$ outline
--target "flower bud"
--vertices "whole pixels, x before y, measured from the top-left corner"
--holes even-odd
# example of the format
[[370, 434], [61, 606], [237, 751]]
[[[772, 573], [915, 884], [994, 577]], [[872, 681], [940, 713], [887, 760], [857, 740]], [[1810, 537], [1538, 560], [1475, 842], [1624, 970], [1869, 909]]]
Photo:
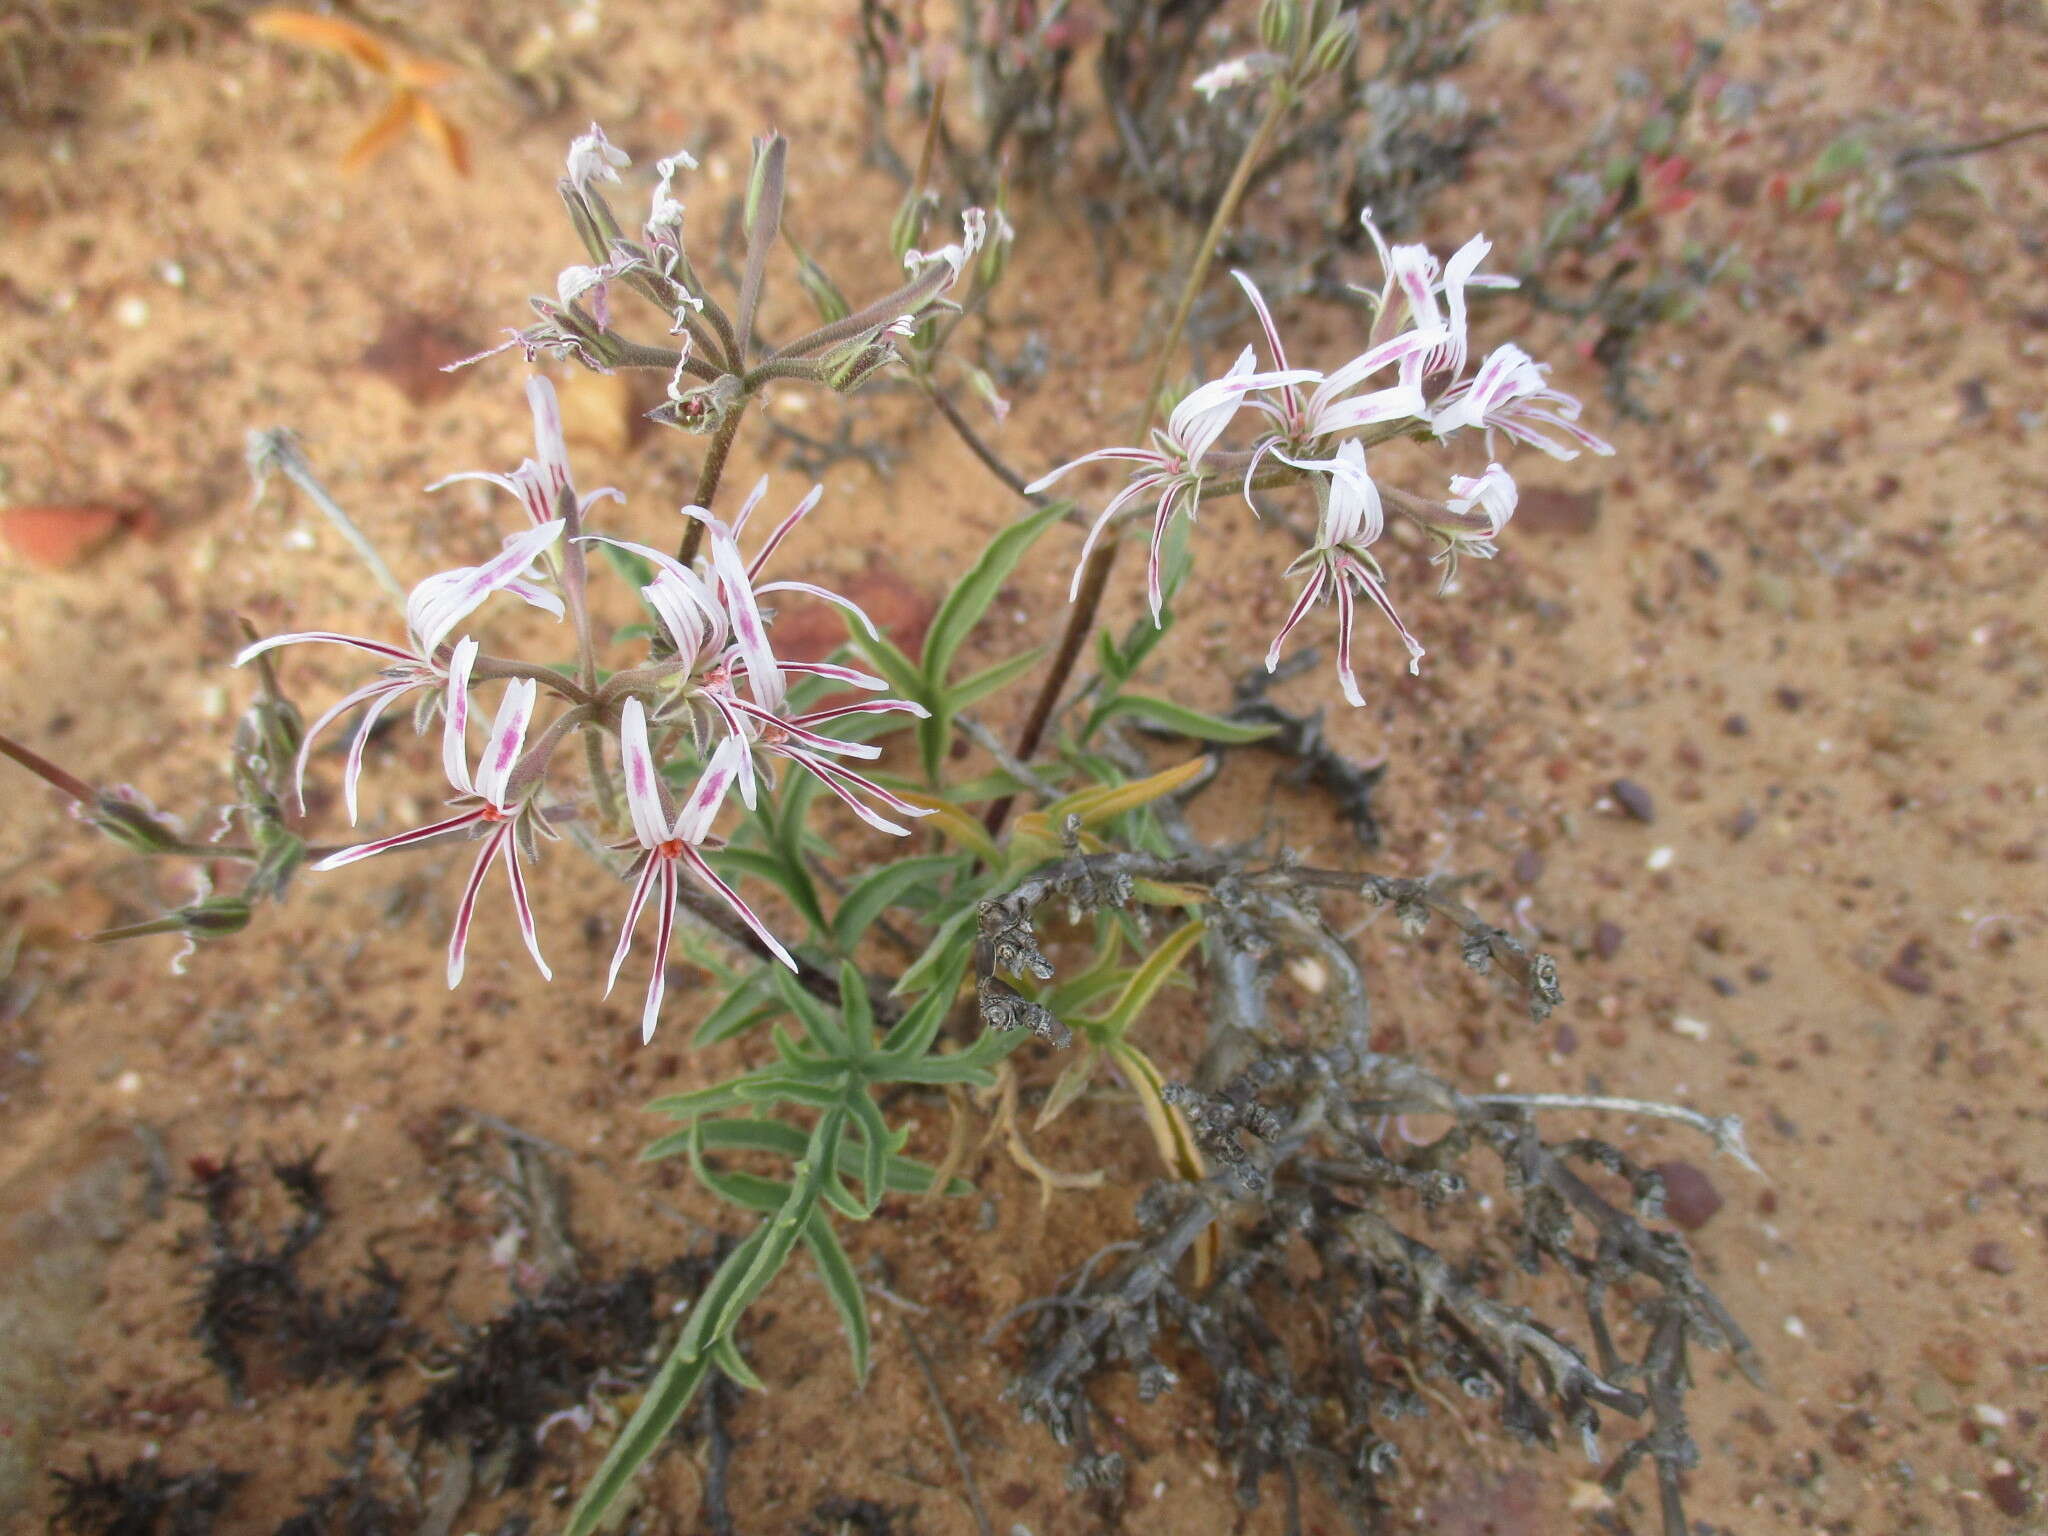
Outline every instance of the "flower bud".
[[929, 191], [913, 189], [905, 198], [893, 218], [890, 229], [891, 250], [900, 261], [920, 246], [926, 221], [937, 204], [937, 197]]
[[176, 852], [185, 846], [184, 839], [176, 829], [165, 821], [138, 792], [123, 786], [101, 794], [85, 818], [101, 832], [140, 854], [158, 854]]
[[798, 281], [812, 301], [823, 323], [831, 325], [847, 317], [852, 311], [848, 302], [830, 278], [794, 240], [790, 239], [789, 243], [796, 257]]
[[1346, 13], [1331, 21], [1316, 38], [1309, 51], [1304, 70], [1304, 78], [1335, 72], [1345, 67], [1355, 53], [1358, 44], [1356, 13]]
[[209, 939], [229, 936], [246, 928], [252, 915], [251, 904], [240, 895], [210, 897], [144, 922], [100, 930], [90, 936], [93, 943], [111, 943], [133, 938], [165, 934], [181, 934], [191, 939]]
[[820, 374], [827, 385], [841, 394], [851, 394], [878, 370], [898, 360], [898, 353], [890, 342], [871, 336], [848, 341], [824, 356]]
[[1291, 52], [1294, 38], [1299, 28], [1298, 0], [1264, 0], [1259, 17], [1259, 29], [1262, 43], [1269, 50], [1283, 55]]

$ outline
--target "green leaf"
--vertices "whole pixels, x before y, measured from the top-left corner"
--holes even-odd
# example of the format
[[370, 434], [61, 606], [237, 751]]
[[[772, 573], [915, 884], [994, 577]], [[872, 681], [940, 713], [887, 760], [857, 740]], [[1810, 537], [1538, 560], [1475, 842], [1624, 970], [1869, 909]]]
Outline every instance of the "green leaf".
[[740, 1106], [746, 1102], [740, 1087], [748, 1079], [740, 1078], [699, 1090], [658, 1098], [647, 1106], [651, 1112], [686, 1122], [711, 1112]]
[[[809, 1141], [803, 1129], [780, 1120], [751, 1119], [707, 1119], [654, 1141], [640, 1155], [640, 1161], [652, 1161], [690, 1150], [692, 1144], [704, 1150], [754, 1152], [780, 1156], [794, 1163], [801, 1157]], [[936, 1169], [919, 1160], [892, 1153], [885, 1161], [883, 1180], [888, 1193], [927, 1193]], [[841, 1173], [856, 1174], [863, 1150], [841, 1143], [838, 1166]], [[950, 1181], [944, 1192], [950, 1196], [969, 1194], [974, 1186], [958, 1176]], [[893, 1133], [899, 1146], [904, 1133]]]
[[811, 1217], [836, 1164], [838, 1147], [845, 1121], [845, 1110], [841, 1106], [822, 1115], [813, 1131], [803, 1159], [796, 1166], [789, 1196], [782, 1208], [766, 1224], [767, 1235], [758, 1253], [733, 1291], [721, 1299], [716, 1317], [706, 1327], [712, 1337], [726, 1332], [779, 1272]]
[[862, 1165], [859, 1174], [863, 1186], [865, 1203], [863, 1219], [875, 1211], [886, 1193], [886, 1165], [888, 1157], [907, 1139], [908, 1131], [899, 1134], [891, 1133], [881, 1112], [866, 1092], [858, 1092], [848, 1096], [847, 1104], [854, 1120], [858, 1123], [863, 1153]]
[[776, 967], [762, 965], [750, 973], [736, 985], [698, 1027], [692, 1039], [693, 1049], [724, 1041], [744, 1032], [780, 1010], [769, 994], [773, 982], [769, 972]]
[[883, 911], [899, 902], [905, 894], [923, 888], [935, 889], [940, 880], [964, 868], [964, 860], [956, 855], [936, 855], [904, 859], [870, 873], [849, 889], [832, 918], [831, 936], [834, 946], [849, 955]]
[[969, 707], [1001, 689], [1030, 670], [1049, 647], [1039, 646], [991, 666], [945, 688], [942, 694], [945, 712], [949, 716]]
[[1123, 992], [1100, 1022], [1101, 1031], [1111, 1041], [1120, 1037], [1176, 970], [1207, 928], [1204, 920], [1196, 917], [1172, 933], [1134, 972]]
[[1098, 708], [1090, 719], [1086, 736], [1109, 720], [1123, 716], [1134, 716], [1186, 737], [1225, 744], [1241, 744], [1261, 740], [1274, 733], [1276, 726], [1240, 724], [1197, 711], [1161, 698], [1139, 694], [1121, 694]]
[[822, 1212], [814, 1211], [805, 1227], [804, 1239], [818, 1267], [821, 1278], [846, 1327], [854, 1372], [857, 1380], [864, 1383], [868, 1374], [870, 1347], [869, 1322], [860, 1285], [852, 1265], [829, 1221]]
[[826, 1110], [840, 1109], [845, 1092], [844, 1073], [835, 1073], [830, 1079], [790, 1074], [758, 1074], [737, 1080], [734, 1085], [740, 1102], [748, 1105], [786, 1101]]
[[668, 1357], [627, 1425], [613, 1442], [599, 1468], [584, 1489], [565, 1529], [565, 1536], [591, 1536], [647, 1459], [656, 1451], [689, 1404], [713, 1366], [710, 1357], [703, 1355], [687, 1359], [680, 1344]]
[[[578, 1500], [565, 1529], [565, 1536], [592, 1536], [643, 1464], [654, 1454], [689, 1404], [713, 1366], [712, 1350], [719, 1344], [731, 1345], [728, 1336], [709, 1332], [706, 1321], [719, 1298], [729, 1295], [760, 1252], [770, 1228], [765, 1222], [735, 1248], [702, 1293], [679, 1340]], [[741, 1375], [726, 1368], [738, 1380], [747, 1381], [752, 1372]], [[737, 1360], [736, 1354], [727, 1347], [721, 1357]]]
[[785, 1007], [801, 1021], [810, 1040], [828, 1057], [843, 1057], [849, 1054], [849, 1040], [841, 1014], [810, 992], [794, 974], [785, 967], [779, 969], [774, 981]]
[[930, 990], [910, 1007], [881, 1042], [880, 1053], [894, 1060], [921, 1058], [929, 1049], [953, 1003], [969, 957], [966, 945], [960, 945], [952, 955], [934, 967]]
[[856, 630], [852, 637], [856, 646], [898, 694], [922, 703], [927, 702], [924, 675], [916, 664], [886, 636], [870, 636], [861, 630]]
[[708, 855], [708, 861], [719, 874], [731, 881], [733, 872], [750, 874], [771, 884], [784, 893], [802, 916], [822, 935], [830, 933], [815, 886], [801, 861], [789, 859], [780, 848], [775, 853], [729, 847]]
[[978, 623], [1015, 566], [1038, 537], [1072, 510], [1071, 502], [1057, 501], [1008, 527], [998, 534], [943, 601], [927, 634], [922, 655], [922, 671], [931, 693], [941, 694], [959, 648]]
[[943, 922], [923, 953], [907, 969], [892, 990], [892, 995], [901, 996], [931, 988], [954, 960], [967, 954], [974, 938], [975, 908], [964, 906]]

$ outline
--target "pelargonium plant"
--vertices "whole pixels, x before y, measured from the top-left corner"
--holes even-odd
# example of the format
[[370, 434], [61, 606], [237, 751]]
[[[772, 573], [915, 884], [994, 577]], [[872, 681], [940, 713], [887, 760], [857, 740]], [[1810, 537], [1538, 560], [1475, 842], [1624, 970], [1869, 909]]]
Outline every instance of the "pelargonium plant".
[[[1344, 1263], [1383, 1275], [1382, 1346], [1498, 1386], [1512, 1426], [1540, 1426], [1545, 1393], [1591, 1444], [1597, 1406], [1656, 1424], [1623, 1463], [1655, 1459], [1667, 1511], [1690, 1446], [1676, 1404], [1686, 1338], [1746, 1349], [1670, 1238], [1569, 1182], [1532, 1127], [1536, 1109], [1626, 1110], [1693, 1123], [1740, 1156], [1739, 1126], [1637, 1101], [1462, 1094], [1374, 1045], [1359, 968], [1323, 917], [1322, 900], [1392, 902], [1407, 927], [1447, 917], [1468, 965], [1508, 978], [1539, 1020], [1560, 998], [1556, 967], [1430, 885], [1201, 843], [1181, 814], [1228, 748], [1268, 736], [1270, 724], [1207, 714], [1127, 686], [1165, 628], [1200, 541], [1179, 536], [1205, 502], [1236, 497], [1270, 523], [1306, 500], [1314, 529], [1284, 565], [1292, 602], [1264, 660], [1269, 671], [1331, 611], [1341, 697], [1360, 705], [1369, 657], [1426, 655], [1379, 543], [1391, 516], [1420, 528], [1445, 566], [1493, 555], [1517, 504], [1502, 445], [1608, 453], [1543, 367], [1510, 342], [1473, 357], [1471, 297], [1508, 281], [1480, 272], [1490, 246], [1476, 236], [1442, 264], [1421, 244], [1386, 245], [1356, 352], [1313, 368], [1291, 354], [1257, 285], [1237, 273], [1257, 337], [1221, 375], [1166, 398], [1183, 325], [1248, 177], [1235, 177], [1181, 294], [1133, 445], [1091, 449], [1026, 483], [973, 428], [950, 394], [977, 374], [947, 348], [1000, 282], [1013, 234], [1000, 212], [967, 211], [959, 241], [922, 254], [899, 229], [904, 276], [859, 307], [803, 252], [797, 267], [820, 324], [772, 347], [755, 326], [784, 205], [787, 144], [760, 140], [744, 207], [745, 260], [736, 295], [721, 299], [691, 259], [678, 192], [689, 157], [661, 159], [638, 236], [627, 235], [605, 194], [630, 164], [596, 127], [573, 144], [559, 191], [588, 252], [497, 351], [666, 376], [668, 399], [652, 416], [704, 445], [691, 504], [630, 519], [617, 491], [578, 489], [550, 380], [527, 379], [535, 452], [513, 471], [473, 473], [515, 502], [495, 551], [417, 582], [390, 637], [307, 630], [255, 638], [235, 658], [261, 680], [234, 755], [245, 843], [195, 843], [131, 791], [100, 792], [11, 740], [0, 748], [76, 800], [81, 815], [138, 851], [248, 864], [244, 888], [102, 936], [224, 937], [286, 891], [302, 862], [323, 877], [373, 857], [458, 851], [445, 975], [459, 986], [472, 928], [507, 910], [544, 979], [546, 843], [579, 848], [618, 880], [617, 937], [605, 989], [643, 965], [642, 1039], [679, 1026], [662, 980], [680, 929], [704, 930], [749, 962], [694, 1023], [694, 1046], [746, 1037], [762, 1048], [751, 1071], [653, 1104], [674, 1126], [645, 1156], [684, 1158], [707, 1191], [758, 1218], [709, 1283], [575, 1510], [569, 1531], [591, 1532], [714, 1370], [755, 1388], [741, 1320], [801, 1245], [838, 1308], [858, 1374], [867, 1368], [870, 1324], [838, 1224], [868, 1218], [888, 1193], [962, 1193], [957, 1152], [937, 1168], [904, 1155], [910, 1132], [884, 1109], [899, 1094], [1016, 1087], [1010, 1054], [1029, 1039], [1073, 1054], [1043, 1103], [1042, 1126], [1106, 1069], [1123, 1079], [1159, 1152], [1173, 1217], [1147, 1267], [1101, 1271], [1016, 1392], [1025, 1413], [1086, 1440], [1085, 1373], [1149, 1349], [1123, 1326], [1178, 1294], [1197, 1321], [1234, 1269], [1226, 1213], [1250, 1213], [1236, 1241], [1297, 1208]], [[833, 516], [818, 486], [798, 495], [762, 479], [725, 516], [727, 452], [767, 389], [811, 385], [848, 393], [886, 370], [904, 376], [1017, 494], [1021, 512], [952, 585], [914, 656], [829, 587], [776, 574]], [[1602, 1235], [1596, 1258], [1578, 1258], [1552, 1212], [1536, 1246], [1589, 1285], [1597, 1359], [1429, 1266], [1434, 1251], [1384, 1225], [1399, 1197], [1455, 1198], [1449, 1162], [1480, 1143], [1521, 1150], [1522, 1187], [1580, 1205]], [[339, 775], [349, 825], [381, 814], [362, 788], [379, 718], [403, 701], [421, 732], [439, 721], [448, 813], [345, 845], [310, 845], [303, 788], [324, 732], [354, 713]], [[1051, 529], [1087, 524], [1060, 642], [963, 672], [959, 660], [1007, 577]], [[287, 647], [351, 649], [375, 669], [304, 729], [276, 674]], [[1174, 1083], [1156, 1062], [1160, 992], [1200, 961], [1209, 1000], [1196, 1080]], [[1263, 1003], [1275, 965], [1293, 953], [1351, 976], [1326, 1013], [1278, 1025]], [[1603, 1316], [1607, 1285], [1631, 1273], [1672, 1297], [1642, 1362], [1625, 1361]], [[1117, 636], [1099, 618], [1124, 524], [1146, 522], [1146, 623]], [[846, 646], [824, 661], [778, 645], [778, 608], [820, 602], [845, 616]], [[490, 647], [496, 619], [517, 603], [567, 626], [556, 653], [509, 655]], [[1129, 466], [1128, 478], [1093, 515], [1042, 492], [1094, 461]], [[1399, 439], [1443, 453], [1426, 492], [1385, 483], [1380, 458]], [[632, 589], [646, 620], [605, 637], [591, 593], [607, 577]], [[1565, 1145], [1629, 1176], [1638, 1213], [1655, 1216], [1656, 1188], [1619, 1154], [1583, 1137]], [[1380, 1142], [1394, 1115], [1454, 1124], [1441, 1141]], [[1332, 1480], [1368, 1504], [1388, 1462], [1376, 1452]], [[258, 446], [342, 518], [288, 440]], [[1393, 626], [1400, 653], [1353, 633], [1361, 602]], [[626, 298], [649, 305], [663, 336], [628, 334]], [[1244, 1463], [1251, 1493], [1282, 1452], [1269, 1446]], [[1232, 1381], [1223, 1332], [1192, 1335]], [[1016, 716], [1013, 746], [982, 721]], [[510, 903], [485, 891], [501, 867]]]

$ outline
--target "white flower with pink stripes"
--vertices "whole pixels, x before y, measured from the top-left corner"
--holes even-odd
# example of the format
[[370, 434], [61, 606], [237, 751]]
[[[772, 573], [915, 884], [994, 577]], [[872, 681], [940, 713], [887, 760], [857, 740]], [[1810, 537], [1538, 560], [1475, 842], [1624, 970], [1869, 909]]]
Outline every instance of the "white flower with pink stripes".
[[466, 637], [452, 649], [444, 704], [443, 761], [449, 782], [459, 793], [449, 804], [463, 808], [457, 814], [428, 825], [346, 849], [315, 863], [314, 870], [332, 870], [388, 851], [421, 845], [469, 828], [482, 834], [483, 843], [458, 903], [447, 955], [448, 985], [453, 989], [462, 979], [468, 938], [480, 889], [493, 863], [503, 856], [522, 939], [545, 979], [553, 976], [542, 955], [520, 861], [522, 853], [530, 853], [535, 833], [553, 835], [533, 801], [546, 763], [528, 763], [522, 756], [539, 686], [529, 678], [509, 681], [490, 731], [482, 761], [472, 776], [466, 737], [470, 706], [470, 673], [477, 655], [477, 642]]
[[1138, 497], [1158, 495], [1148, 553], [1147, 594], [1155, 624], [1160, 622], [1163, 605], [1161, 558], [1164, 538], [1173, 518], [1182, 511], [1193, 517], [1200, 501], [1200, 487], [1209, 470], [1202, 461], [1253, 392], [1292, 384], [1316, 382], [1321, 376], [1304, 370], [1258, 373], [1254, 368], [1255, 351], [1247, 346], [1225, 374], [1194, 389], [1174, 408], [1164, 429], [1153, 429], [1151, 445], [1099, 449], [1062, 464], [1026, 487], [1026, 495], [1036, 495], [1079, 466], [1102, 460], [1136, 465], [1129, 480], [1112, 498], [1087, 534], [1070, 591], [1070, 601], [1078, 595], [1082, 571], [1096, 542], [1124, 507]]
[[684, 870], [715, 892], [779, 961], [795, 970], [797, 963], [736, 891], [713, 871], [700, 850], [710, 841], [713, 821], [746, 752], [738, 737], [727, 738], [715, 751], [680, 809], [671, 817], [667, 809], [662, 779], [650, 749], [645, 708], [637, 698], [629, 698], [622, 709], [620, 742], [626, 795], [636, 839], [615, 846], [642, 850], [632, 874], [634, 886], [608, 975], [606, 996], [615, 985], [642, 912], [652, 897], [657, 917], [657, 936], [642, 1016], [643, 1043], [653, 1038], [664, 992], [666, 964]]
[[[527, 394], [533, 418], [535, 453], [512, 472], [468, 471], [448, 476], [426, 487], [430, 491], [461, 481], [481, 481], [503, 489], [519, 499], [535, 526], [574, 514], [580, 523], [594, 504], [607, 497], [623, 503], [623, 494], [610, 486], [578, 496], [573, 484], [557, 394], [548, 378], [536, 375], [527, 381]], [[594, 283], [606, 279], [602, 269], [570, 268], [570, 272], [592, 273]]]
[[561, 600], [534, 580], [533, 566], [561, 537], [567, 524], [558, 518], [514, 536], [493, 560], [429, 576], [414, 588], [406, 605], [408, 641], [406, 646], [329, 631], [296, 632], [273, 636], [244, 648], [234, 660], [237, 667], [277, 647], [302, 643], [340, 644], [379, 657], [386, 663], [373, 681], [348, 693], [321, 715], [305, 733], [294, 771], [300, 810], [304, 813], [304, 774], [312, 747], [322, 731], [353, 707], [368, 705], [350, 741], [343, 781], [344, 799], [351, 826], [358, 820], [358, 786], [365, 748], [379, 718], [390, 705], [408, 694], [420, 692], [415, 727], [424, 730], [439, 692], [449, 680], [448, 665], [441, 652], [446, 635], [496, 592], [508, 592], [560, 619], [564, 612]]
[[1387, 593], [1384, 572], [1369, 548], [1385, 528], [1381, 495], [1367, 471], [1363, 447], [1353, 439], [1340, 445], [1334, 457], [1322, 460], [1282, 460], [1318, 475], [1317, 488], [1324, 505], [1316, 543], [1289, 567], [1289, 574], [1306, 570], [1308, 578], [1265, 657], [1268, 672], [1277, 667], [1285, 641], [1318, 602], [1327, 600], [1335, 605], [1338, 626], [1337, 671], [1344, 698], [1356, 708], [1365, 705], [1352, 665], [1352, 633], [1361, 594], [1392, 623], [1408, 650], [1410, 673], [1416, 672], [1425, 650], [1405, 625]]

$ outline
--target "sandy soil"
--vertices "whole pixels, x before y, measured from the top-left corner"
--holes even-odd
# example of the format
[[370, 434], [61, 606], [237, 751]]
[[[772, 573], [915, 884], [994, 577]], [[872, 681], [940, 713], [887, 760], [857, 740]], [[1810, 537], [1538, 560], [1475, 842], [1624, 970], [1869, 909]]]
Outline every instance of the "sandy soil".
[[[1465, 84], [1509, 122], [1430, 220], [1439, 247], [1482, 225], [1511, 254], [1537, 229], [1544, 177], [1612, 104], [1618, 69], [1664, 70], [1686, 34], [1728, 35], [1723, 74], [1756, 95], [1747, 121], [1713, 128], [1684, 231], [1743, 260], [1694, 320], [1652, 339], [1651, 423], [1600, 418], [1621, 449], [1612, 463], [1524, 463], [1525, 515], [1452, 600], [1410, 604], [1433, 654], [1417, 680], [1372, 636], [1368, 709], [1332, 720], [1346, 751], [1387, 760], [1381, 870], [1488, 873], [1476, 900], [1559, 954], [1569, 1003], [1539, 1032], [1430, 945], [1367, 934], [1385, 1015], [1464, 1081], [1639, 1094], [1745, 1114], [1766, 1181], [1654, 1126], [1603, 1126], [1642, 1160], [1688, 1160], [1725, 1202], [1691, 1237], [1713, 1283], [1761, 1345], [1770, 1391], [1702, 1360], [1691, 1514], [1715, 1530], [1885, 1533], [2042, 1530], [2045, 1211], [2043, 553], [2048, 140], [1957, 162], [1976, 183], [1890, 234], [1785, 214], [1757, 189], [1856, 126], [1884, 145], [1968, 143], [2043, 117], [2048, 28], [2038, 4], [1768, 5], [1732, 32], [1722, 6], [1560, 7], [1504, 25]], [[566, 138], [595, 114], [643, 161], [689, 138], [706, 162], [689, 195], [695, 239], [713, 239], [759, 125], [792, 135], [795, 228], [857, 288], [883, 283], [892, 183], [865, 166], [841, 6], [672, 7], [617, 0], [598, 7], [420, 5], [418, 38], [470, 69], [446, 101], [476, 140], [476, 176], [459, 182], [416, 140], [353, 181], [333, 166], [377, 98], [341, 73], [220, 30], [85, 79], [73, 121], [0, 146], [0, 465], [13, 506], [141, 498], [162, 525], [64, 573], [0, 560], [0, 720], [93, 781], [131, 781], [172, 809], [225, 797], [224, 738], [245, 694], [232, 622], [379, 632], [379, 593], [302, 497], [247, 498], [242, 433], [286, 423], [405, 579], [477, 556], [503, 508], [419, 487], [445, 471], [515, 464], [526, 432], [511, 359], [440, 382], [403, 358], [469, 350], [576, 256], [549, 189]], [[642, 1050], [631, 999], [597, 1002], [618, 896], [569, 857], [551, 861], [541, 895], [558, 981], [541, 984], [507, 924], [483, 930], [459, 994], [438, 983], [454, 856], [305, 879], [288, 906], [172, 977], [165, 943], [89, 951], [72, 936], [179, 896], [17, 776], [0, 781], [0, 914], [24, 942], [0, 997], [0, 1250], [17, 1353], [0, 1428], [0, 1505], [40, 1518], [50, 1470], [156, 1451], [174, 1472], [213, 1462], [253, 1473], [220, 1529], [267, 1530], [328, 1476], [358, 1411], [417, 1393], [411, 1366], [368, 1388], [263, 1383], [237, 1407], [190, 1340], [198, 1213], [163, 1196], [198, 1158], [324, 1144], [339, 1215], [314, 1264], [339, 1284], [374, 1246], [408, 1281], [407, 1317], [441, 1335], [506, 1303], [491, 1155], [463, 1111], [484, 1111], [566, 1147], [575, 1237], [592, 1271], [668, 1258], [728, 1215], [635, 1152], [655, 1129], [638, 1103], [734, 1067], [741, 1048], [686, 1053], [688, 998]], [[879, 1298], [873, 1380], [857, 1394], [823, 1293], [795, 1268], [759, 1308], [748, 1344], [771, 1393], [739, 1408], [733, 1498], [742, 1531], [793, 1531], [826, 1494], [915, 1506], [914, 1531], [974, 1529], [904, 1319], [926, 1347], [999, 1530], [1092, 1531], [1048, 1441], [996, 1399], [1008, 1368], [980, 1331], [1126, 1226], [1151, 1164], [1127, 1102], [1089, 1099], [1039, 1142], [1048, 1161], [1109, 1178], [1052, 1206], [993, 1148], [972, 1169], [982, 1194], [942, 1209], [894, 1201], [854, 1245], [913, 1311]], [[951, 439], [884, 398], [853, 406], [854, 431], [899, 455], [891, 475], [842, 461], [792, 563], [929, 595], [1015, 507]], [[1058, 385], [1020, 395], [1001, 447], [1032, 469], [1097, 443], [1136, 383], [1120, 346], [1150, 298], [1135, 271], [1099, 290], [1085, 226], [1054, 200], [1029, 204], [999, 336], [1041, 335]], [[1573, 1462], [1518, 1453], [1478, 1406], [1410, 1434], [1400, 1499], [1418, 1531], [1649, 1530], [1641, 1486], [1607, 1509]], [[1282, 541], [1227, 510], [1204, 520], [1197, 577], [1214, 620], [1184, 625], [1160, 667], [1195, 703], [1219, 703], [1281, 614]], [[1238, 1514], [1191, 1392], [1142, 1408], [1113, 1386], [1134, 1462], [1129, 1532], [1278, 1531], [1277, 1504]], [[617, 402], [579, 386], [583, 480], [621, 486], [635, 527], [660, 532], [693, 477], [671, 434], [620, 442]], [[980, 645], [992, 660], [1058, 624], [1072, 541], [1055, 534], [1021, 573]], [[397, 827], [434, 801], [432, 745], [395, 734], [366, 782], [372, 822]], [[564, 1431], [536, 1491], [466, 1513], [461, 1530], [550, 1509], [601, 1449]], [[1567, 330], [1500, 305], [1482, 324], [1560, 360], [1567, 387], [1599, 393]], [[650, 1529], [694, 1530], [699, 1465], [673, 1454], [649, 1478]], [[1356, 858], [1326, 806], [1276, 794], [1272, 814], [1312, 858]], [[525, 50], [564, 105], [527, 111], [475, 63]], [[286, 674], [306, 702], [353, 675], [332, 657], [299, 655]], [[740, 470], [777, 467], [789, 446], [752, 434]], [[944, 1111], [926, 1107], [913, 1152], [939, 1154]], [[1393, 555], [1397, 580], [1429, 590], [1421, 549]], [[829, 437], [835, 408], [813, 402], [789, 421]], [[343, 825], [328, 770], [313, 824]], [[1647, 792], [1646, 819], [1616, 803], [1617, 778]], [[1241, 801], [1265, 797], [1268, 768], [1244, 764]], [[1188, 1062], [1168, 1019], [1154, 1038], [1163, 1061]], [[1058, 1063], [1026, 1051], [1026, 1081], [1042, 1089]], [[1308, 1529], [1343, 1528], [1312, 1492]]]

